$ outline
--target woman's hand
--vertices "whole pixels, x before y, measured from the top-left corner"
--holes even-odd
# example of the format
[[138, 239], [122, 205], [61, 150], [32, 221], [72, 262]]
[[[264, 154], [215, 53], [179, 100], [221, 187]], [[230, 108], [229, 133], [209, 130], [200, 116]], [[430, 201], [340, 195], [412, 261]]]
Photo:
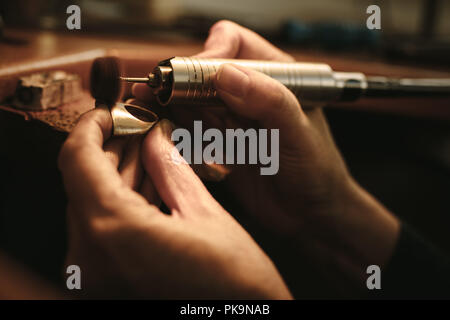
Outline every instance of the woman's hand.
[[[60, 153], [59, 163], [68, 197], [69, 250], [66, 263], [80, 266], [82, 278], [82, 293], [90, 297], [200, 298], [262, 298], [287, 299], [292, 297], [272, 262], [247, 233], [213, 198], [189, 166], [183, 162], [176, 164], [172, 159], [174, 147], [170, 139], [172, 126], [166, 119], [158, 123], [145, 138], [141, 154], [142, 139], [135, 137], [128, 139], [109, 139], [112, 124], [108, 110], [97, 109], [84, 115], [67, 139]], [[158, 208], [161, 199], [171, 211], [171, 215], [163, 214]], [[142, 169], [141, 156], [145, 165]]]
[[[387, 262], [395, 244], [399, 228], [397, 220], [353, 180], [334, 142], [322, 110], [318, 108], [308, 110], [302, 109], [300, 101], [282, 84], [266, 75], [243, 67], [227, 64], [218, 70], [215, 80], [215, 87], [227, 107], [226, 114], [216, 115], [203, 108], [199, 114], [198, 109], [173, 106], [171, 111], [175, 123], [190, 127], [195, 119], [203, 119], [206, 127], [227, 128], [246, 127], [279, 129], [280, 138], [279, 161], [279, 172], [273, 176], [262, 176], [257, 168], [237, 164], [227, 180], [229, 189], [248, 211], [269, 227], [285, 235], [291, 235], [315, 254], [331, 258], [333, 263], [351, 271], [356, 276], [365, 275], [366, 265], [374, 263], [381, 265]], [[203, 52], [196, 56], [203, 58], [225, 58], [293, 61], [292, 57], [278, 49], [252, 31], [228, 21], [220, 21], [212, 27]], [[136, 84], [134, 93], [138, 99], [145, 100], [150, 96], [148, 88]]]

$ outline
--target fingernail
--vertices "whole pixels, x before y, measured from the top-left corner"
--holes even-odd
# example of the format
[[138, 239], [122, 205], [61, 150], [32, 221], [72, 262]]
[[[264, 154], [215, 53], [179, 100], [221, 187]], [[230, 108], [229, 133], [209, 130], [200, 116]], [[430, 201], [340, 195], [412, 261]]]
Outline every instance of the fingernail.
[[162, 131], [165, 136], [171, 138], [172, 133], [175, 127], [173, 123], [172, 123], [167, 119], [163, 119], [159, 121], [159, 125]]
[[242, 97], [246, 95], [247, 90], [250, 80], [247, 74], [232, 65], [226, 64], [220, 67], [218, 72], [216, 78], [215, 84], [217, 89], [224, 91], [234, 96], [238, 97]]

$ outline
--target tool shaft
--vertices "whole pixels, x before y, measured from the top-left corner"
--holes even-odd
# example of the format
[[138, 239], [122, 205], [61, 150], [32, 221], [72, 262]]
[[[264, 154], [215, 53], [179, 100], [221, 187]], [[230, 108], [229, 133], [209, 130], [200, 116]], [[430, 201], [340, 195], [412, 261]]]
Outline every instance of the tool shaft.
[[287, 87], [298, 99], [304, 107], [319, 107], [335, 101], [353, 101], [365, 96], [370, 98], [383, 97], [450, 96], [450, 79], [392, 79], [384, 77], [366, 77], [363, 73], [353, 72], [334, 72], [329, 65], [320, 63], [306, 63], [292, 62], [288, 63], [269, 61], [233, 59], [210, 59], [183, 57], [175, 57], [161, 62], [147, 78], [120, 78], [125, 81], [147, 83], [152, 89], [161, 105], [175, 104], [220, 105], [221, 102], [214, 87], [214, 79], [221, 65], [226, 63], [230, 63], [252, 69], [263, 73], [277, 80]]
[[120, 80], [128, 82], [139, 83], [146, 83], [150, 80], [148, 78], [144, 78], [128, 77], [120, 77]]
[[[334, 72], [328, 65], [315, 63], [285, 63], [268, 61], [250, 60], [216, 59], [205, 59], [181, 57], [176, 57], [159, 63], [161, 66], [170, 67], [172, 70], [172, 83], [170, 87], [170, 92], [158, 92], [157, 97], [162, 106], [171, 103], [182, 103], [209, 104], [220, 103], [216, 91], [214, 87], [213, 80], [220, 66], [226, 63], [230, 63], [249, 68], [266, 74], [284, 84], [302, 103], [302, 105], [315, 106], [320, 106], [330, 101], [338, 100], [342, 92], [340, 86], [341, 80], [334, 77]], [[365, 77], [361, 74], [355, 74], [360, 81]]]
[[367, 77], [368, 84], [368, 88], [364, 95], [372, 98], [395, 97], [429, 97], [450, 96], [450, 79], [409, 79], [405, 78], [401, 79], [397, 79], [382, 77]]

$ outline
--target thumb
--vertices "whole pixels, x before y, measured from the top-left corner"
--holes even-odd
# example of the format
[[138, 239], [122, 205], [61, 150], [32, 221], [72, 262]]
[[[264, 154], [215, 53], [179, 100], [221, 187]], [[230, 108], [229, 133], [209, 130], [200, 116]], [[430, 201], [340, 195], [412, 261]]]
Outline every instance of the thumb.
[[224, 64], [219, 69], [214, 80], [216, 89], [221, 98], [233, 112], [243, 117], [258, 121], [262, 126], [268, 129], [282, 129], [285, 142], [292, 143], [293, 141], [285, 141], [298, 138], [299, 129], [302, 124], [306, 124], [309, 121], [303, 112], [297, 99], [285, 86], [278, 81], [262, 73], [240, 66], [229, 64]]

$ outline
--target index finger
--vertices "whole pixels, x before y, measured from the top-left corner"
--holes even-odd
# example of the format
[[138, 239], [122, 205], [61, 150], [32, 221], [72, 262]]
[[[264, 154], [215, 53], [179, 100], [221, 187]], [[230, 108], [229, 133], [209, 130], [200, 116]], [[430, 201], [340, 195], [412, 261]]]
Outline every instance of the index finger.
[[231, 21], [223, 20], [216, 23], [211, 27], [209, 35], [204, 46], [204, 51], [194, 57], [203, 58], [226, 58], [249, 59], [256, 59], [277, 61], [284, 62], [294, 62], [294, 58], [276, 47], [258, 34]]
[[122, 187], [122, 182], [116, 168], [113, 164], [106, 156], [103, 150], [103, 144], [110, 136], [112, 128], [112, 120], [109, 111], [105, 108], [98, 108], [83, 115], [68, 137], [59, 154], [58, 165], [61, 171], [69, 200], [73, 200], [83, 203], [87, 202], [94, 203], [102, 199], [115, 199], [119, 191]]

